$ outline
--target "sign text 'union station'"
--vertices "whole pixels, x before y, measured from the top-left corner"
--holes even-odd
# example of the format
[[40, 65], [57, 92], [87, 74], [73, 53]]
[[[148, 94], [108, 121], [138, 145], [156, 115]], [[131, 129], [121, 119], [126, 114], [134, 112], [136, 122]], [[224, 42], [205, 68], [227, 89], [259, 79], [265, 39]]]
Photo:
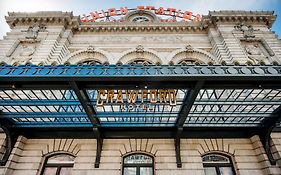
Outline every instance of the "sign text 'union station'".
[[195, 14], [192, 12], [187, 10], [183, 11], [179, 9], [173, 8], [169, 8], [159, 7], [159, 8], [152, 6], [138, 6], [135, 8], [128, 9], [128, 7], [121, 7], [118, 9], [114, 8], [110, 8], [107, 10], [101, 10], [100, 12], [96, 11], [91, 12], [88, 14], [84, 14], [80, 16], [81, 23], [82, 22], [122, 22], [126, 21], [122, 18], [115, 18], [113, 17], [120, 16], [124, 16], [131, 12], [138, 11], [147, 11], [151, 12], [156, 15], [159, 15], [169, 17], [167, 18], [162, 18], [161, 17], [160, 22], [174, 22], [185, 21], [183, 22], [190, 21], [201, 21], [201, 15], [199, 14]]

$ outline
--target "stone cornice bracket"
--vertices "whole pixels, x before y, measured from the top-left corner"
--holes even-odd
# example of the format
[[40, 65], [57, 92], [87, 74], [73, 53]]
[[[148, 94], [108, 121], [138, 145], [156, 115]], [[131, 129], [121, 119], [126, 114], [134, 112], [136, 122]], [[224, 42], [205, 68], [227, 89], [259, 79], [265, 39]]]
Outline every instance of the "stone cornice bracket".
[[74, 17], [72, 12], [52, 11], [41, 11], [37, 12], [33, 12], [31, 13], [23, 12], [8, 12], [8, 16], [5, 16], [6, 21], [10, 27], [11, 28], [12, 28], [18, 25], [31, 25], [35, 23], [43, 23], [47, 25], [50, 24], [57, 24], [68, 25], [73, 26], [78, 24], [78, 17], [75, 16]]
[[247, 23], [257, 23], [262, 24], [260, 23], [267, 25], [269, 29], [270, 27], [271, 29], [272, 25], [276, 19], [277, 16], [276, 15], [275, 16], [273, 11], [234, 11], [228, 10], [230, 11], [209, 11], [209, 17], [213, 24], [215, 24], [218, 22], [224, 22], [239, 23], [243, 21]]

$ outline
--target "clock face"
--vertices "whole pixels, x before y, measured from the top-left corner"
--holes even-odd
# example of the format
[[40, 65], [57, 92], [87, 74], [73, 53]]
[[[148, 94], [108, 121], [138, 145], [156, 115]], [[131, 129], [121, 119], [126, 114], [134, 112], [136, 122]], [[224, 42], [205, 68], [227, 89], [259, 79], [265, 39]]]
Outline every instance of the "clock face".
[[141, 23], [144, 22], [149, 22], [150, 20], [150, 19], [144, 16], [136, 16], [138, 17], [134, 17], [132, 21], [135, 22]]

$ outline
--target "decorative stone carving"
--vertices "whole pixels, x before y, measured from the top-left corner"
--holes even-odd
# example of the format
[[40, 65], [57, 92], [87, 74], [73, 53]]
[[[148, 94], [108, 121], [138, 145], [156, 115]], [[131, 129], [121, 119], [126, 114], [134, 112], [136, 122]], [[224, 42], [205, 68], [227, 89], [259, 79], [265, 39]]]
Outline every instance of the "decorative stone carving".
[[45, 31], [46, 27], [45, 25], [36, 23], [34, 25], [30, 26], [28, 26], [30, 27], [26, 30], [22, 32], [26, 32], [25, 38], [28, 39], [36, 39], [38, 35], [39, 32]]
[[136, 52], [139, 53], [143, 53], [144, 51], [144, 47], [142, 45], [138, 45], [136, 48]]
[[237, 30], [239, 30], [243, 32], [244, 38], [253, 38], [255, 37], [254, 32], [254, 31], [258, 31], [259, 30], [254, 30], [253, 26], [249, 25], [245, 25], [244, 23], [241, 23], [233, 27]]
[[20, 43], [20, 40], [16, 40], [12, 46], [11, 47], [6, 54], [7, 57], [10, 57], [14, 52]]
[[261, 52], [257, 45], [249, 45], [245, 46], [245, 48], [248, 54], [251, 55], [261, 55]]
[[254, 63], [258, 63], [262, 61], [265, 61], [266, 58], [259, 46], [258, 44], [252, 44], [248, 45], [245, 45], [245, 50], [249, 59], [253, 61]]
[[95, 51], [95, 50], [94, 46], [90, 45], [89, 45], [87, 49], [87, 52], [90, 53], [94, 53]]
[[32, 56], [34, 54], [35, 50], [35, 45], [22, 45], [21, 52], [20, 50], [19, 56], [25, 56], [23, 57], [28, 56]]
[[185, 47], [186, 51], [187, 52], [194, 52], [194, 48], [189, 44]]
[[[11, 62], [15, 64], [25, 64], [29, 62], [31, 62], [32, 58], [33, 58], [37, 48], [39, 44], [38, 42], [32, 42], [22, 41], [20, 40], [16, 43], [19, 43], [15, 46], [14, 47], [16, 48], [12, 48], [13, 52], [11, 55]], [[29, 41], [30, 41], [30, 39], [26, 39]]]

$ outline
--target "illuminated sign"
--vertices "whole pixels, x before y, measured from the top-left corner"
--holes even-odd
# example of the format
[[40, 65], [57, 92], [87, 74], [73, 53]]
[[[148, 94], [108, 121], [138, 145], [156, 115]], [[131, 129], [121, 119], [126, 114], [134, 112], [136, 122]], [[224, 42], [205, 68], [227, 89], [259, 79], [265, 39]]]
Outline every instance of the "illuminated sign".
[[176, 90], [172, 89], [167, 90], [163, 89], [153, 89], [149, 90], [146, 89], [142, 90], [98, 90], [96, 103], [97, 107], [103, 107], [107, 105], [114, 106], [119, 106], [119, 111], [126, 111], [130, 112], [135, 111], [135, 112], [140, 111], [148, 111], [152, 109], [154, 109], [150, 107], [157, 105], [164, 105], [175, 106], [177, 105]]
[[129, 9], [126, 7], [122, 7], [118, 9], [114, 8], [111, 8], [107, 10], [101, 10], [100, 12], [96, 11], [91, 12], [88, 14], [82, 14], [80, 18], [81, 22], [122, 22], [125, 20], [121, 18], [115, 18], [118, 16], [123, 16], [128, 14], [129, 12], [138, 10], [141, 11], [148, 11], [154, 13], [154, 14], [169, 17], [160, 19], [161, 22], [169, 22], [190, 21], [201, 21], [201, 15], [199, 14], [193, 14], [192, 12], [188, 11], [182, 11], [178, 9], [174, 8], [165, 8], [161, 7], [157, 8], [153, 6], [137, 6], [137, 8]]

